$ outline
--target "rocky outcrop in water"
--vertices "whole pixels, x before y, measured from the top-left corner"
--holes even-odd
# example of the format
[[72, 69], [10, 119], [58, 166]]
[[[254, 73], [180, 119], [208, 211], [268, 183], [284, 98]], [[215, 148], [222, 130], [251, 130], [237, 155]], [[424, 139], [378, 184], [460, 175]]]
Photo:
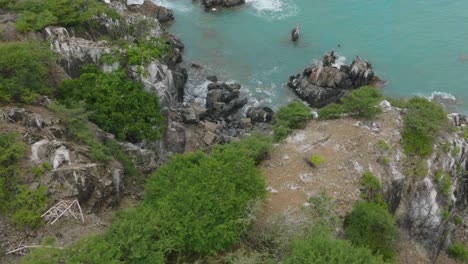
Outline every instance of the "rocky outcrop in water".
[[224, 7], [232, 7], [240, 5], [245, 4], [245, 0], [202, 0], [202, 3], [207, 11], [209, 11], [213, 9], [213, 8]]
[[351, 65], [339, 65], [335, 64], [337, 58], [333, 51], [324, 56], [322, 60], [316, 65], [304, 69], [303, 73], [294, 75], [289, 78], [288, 85], [300, 98], [308, 103], [312, 107], [322, 107], [332, 102], [336, 102], [350, 90], [371, 84], [374, 79], [374, 73], [371, 64], [357, 57], [353, 61]]

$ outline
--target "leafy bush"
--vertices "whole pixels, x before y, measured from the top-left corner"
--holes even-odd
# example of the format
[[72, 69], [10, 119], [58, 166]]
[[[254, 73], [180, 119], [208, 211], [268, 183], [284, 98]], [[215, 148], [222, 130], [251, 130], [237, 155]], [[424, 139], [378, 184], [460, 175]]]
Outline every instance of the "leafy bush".
[[341, 104], [337, 104], [333, 103], [326, 106], [320, 109], [319, 114], [320, 119], [335, 119], [340, 117], [344, 114], [355, 117], [364, 118], [372, 118], [383, 111], [378, 107], [378, 103], [383, 99], [382, 93], [377, 89], [370, 86], [365, 86], [360, 88], [353, 91], [340, 99]]
[[468, 251], [463, 244], [456, 242], [458, 243], [455, 243], [451, 246], [448, 249], [448, 253], [451, 258], [458, 259], [466, 262], [467, 260], [468, 262]]
[[25, 185], [18, 184], [18, 178], [21, 172], [18, 166], [19, 159], [23, 157], [26, 151], [26, 145], [18, 140], [19, 134], [15, 133], [0, 134], [0, 212], [7, 214], [10, 220], [18, 229], [33, 228], [38, 227], [41, 223], [41, 213], [46, 208], [47, 202], [47, 198], [45, 195], [46, 188], [40, 187], [33, 191], [29, 190]]
[[274, 120], [274, 136], [276, 140], [280, 140], [286, 138], [287, 134], [289, 133], [289, 129], [298, 129], [304, 127], [306, 121], [311, 119], [312, 117], [310, 112], [310, 108], [303, 104], [299, 102], [292, 102], [287, 105], [282, 107], [275, 113]]
[[450, 176], [446, 174], [442, 179], [440, 183], [440, 190], [443, 195], [447, 197], [450, 193], [450, 190], [452, 186], [452, 184]]
[[345, 236], [355, 245], [369, 248], [374, 254], [379, 254], [383, 256], [385, 260], [392, 260], [395, 254], [391, 248], [394, 242], [396, 241], [398, 234], [395, 221], [391, 214], [381, 206], [370, 202], [360, 202], [355, 205], [351, 213], [345, 218]]
[[323, 107], [319, 110], [319, 119], [326, 120], [333, 119], [337, 119], [341, 117], [345, 113], [341, 105], [336, 103], [331, 103]]
[[310, 112], [310, 108], [303, 104], [299, 102], [292, 102], [287, 105], [280, 108], [276, 113], [274, 118], [276, 123], [280, 123], [289, 128], [294, 129], [303, 128], [306, 121], [311, 119], [312, 117]]
[[315, 154], [313, 155], [309, 158], [310, 163], [314, 165], [316, 167], [320, 165], [325, 162], [325, 160], [322, 156]]
[[50, 25], [57, 25], [67, 27], [72, 27], [77, 26], [89, 20], [94, 16], [103, 13], [114, 18], [118, 17], [117, 13], [109, 8], [103, 3], [93, 0], [29, 0], [25, 1], [20, 1], [11, 7], [16, 11], [20, 12], [20, 16], [15, 25], [18, 31], [22, 32], [33, 31], [38, 31]]
[[407, 108], [409, 104], [408, 105], [408, 100], [406, 98], [390, 97], [386, 97], [385, 99], [392, 105], [390, 106], [397, 107], [403, 109]]
[[253, 199], [264, 196], [265, 190], [264, 183], [252, 159], [233, 148], [222, 148], [216, 150], [208, 157], [201, 153], [197, 153], [173, 156], [168, 164], [162, 165], [150, 179], [149, 177], [145, 190], [145, 204], [157, 209], [161, 218], [161, 228], [183, 243], [182, 251], [193, 252], [203, 254], [213, 253], [233, 245], [238, 238], [243, 226], [242, 220], [247, 206]]
[[378, 106], [379, 103], [383, 98], [382, 92], [371, 86], [365, 86], [351, 92], [348, 96], [341, 98], [343, 111], [353, 116], [364, 118], [371, 118], [382, 112], [382, 111]]
[[387, 142], [383, 140], [379, 140], [376, 144], [375, 146], [377, 146], [375, 147], [381, 150], [389, 150], [390, 148], [390, 147]]
[[103, 145], [98, 142], [95, 136], [87, 124], [88, 120], [87, 119], [89, 114], [86, 111], [80, 104], [73, 104], [68, 107], [54, 102], [50, 104], [49, 103], [48, 108], [59, 116], [62, 123], [64, 123], [70, 136], [75, 139], [78, 143], [82, 143], [87, 145], [89, 147], [88, 152], [88, 156], [91, 160], [96, 161], [103, 162], [107, 162], [111, 160], [111, 156], [109, 152]]
[[379, 162], [383, 165], [388, 165], [390, 164], [390, 160], [388, 156], [383, 155], [379, 158]]
[[404, 117], [404, 129], [402, 137], [402, 142], [404, 149], [407, 154], [418, 155], [422, 157], [428, 157], [432, 152], [432, 145], [436, 137], [440, 132], [440, 130], [448, 125], [448, 122], [445, 111], [438, 105], [420, 97], [416, 97], [409, 100], [409, 104], [407, 112]]
[[307, 240], [295, 240], [292, 244], [292, 251], [290, 255], [286, 257], [282, 263], [287, 264], [296, 264], [300, 263], [317, 264], [340, 264], [344, 263], [351, 264], [373, 263], [375, 264], [384, 262], [380, 256], [373, 256], [370, 250], [363, 247], [354, 247], [350, 242], [343, 240], [339, 240], [328, 237], [322, 235], [311, 238]]
[[9, 7], [17, 1], [15, 0], [0, 0], [0, 8], [7, 8]]
[[228, 144], [222, 145], [217, 145], [213, 148], [213, 152], [232, 151], [236, 151], [240, 153], [240, 155], [248, 157], [255, 160], [256, 164], [260, 163], [263, 160], [267, 158], [272, 148], [272, 138], [270, 137], [258, 135], [254, 134], [254, 135], [244, 138], [238, 142], [233, 142]]
[[13, 102], [23, 102], [27, 103], [32, 101], [38, 94], [50, 94], [50, 82], [48, 74], [48, 63], [53, 59], [52, 52], [45, 44], [37, 42], [10, 42], [8, 43], [0, 43], [0, 102], [6, 103]]
[[126, 140], [132, 142], [138, 142], [147, 139], [154, 140], [159, 138], [163, 129], [163, 118], [161, 114], [158, 99], [155, 95], [148, 94], [142, 90], [142, 84], [131, 81], [127, 78], [126, 73], [122, 71], [107, 74], [99, 71], [95, 65], [88, 65], [83, 67], [83, 71], [80, 77], [75, 79], [62, 82], [60, 89], [60, 96], [67, 105], [72, 105], [74, 101], [84, 101], [84, 107], [91, 112], [89, 119], [104, 130], [113, 134], [120, 140]]
[[127, 53], [127, 63], [130, 65], [142, 65], [147, 63], [153, 60], [161, 58], [165, 54], [169, 51], [169, 47], [162, 38], [154, 38], [148, 41], [139, 41], [138, 44], [132, 44], [126, 47]]

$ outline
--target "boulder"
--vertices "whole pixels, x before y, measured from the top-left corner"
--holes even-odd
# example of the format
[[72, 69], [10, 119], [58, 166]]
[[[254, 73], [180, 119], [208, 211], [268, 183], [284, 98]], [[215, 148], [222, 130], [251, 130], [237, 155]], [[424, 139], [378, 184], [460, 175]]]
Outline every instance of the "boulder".
[[127, 0], [126, 2], [127, 6], [136, 5], [143, 5], [145, 1], [146, 0]]
[[274, 112], [271, 108], [267, 107], [250, 107], [247, 111], [247, 117], [251, 119], [252, 123], [267, 123], [271, 122], [273, 118]]
[[165, 141], [166, 151], [172, 153], [183, 153], [185, 149], [186, 141], [186, 131], [185, 127], [181, 124], [177, 122], [170, 122], [166, 133]]
[[208, 91], [206, 101], [207, 115], [213, 119], [226, 118], [244, 106], [247, 102], [247, 98], [243, 97], [242, 99], [240, 96], [240, 85], [238, 84], [214, 83], [208, 84]]

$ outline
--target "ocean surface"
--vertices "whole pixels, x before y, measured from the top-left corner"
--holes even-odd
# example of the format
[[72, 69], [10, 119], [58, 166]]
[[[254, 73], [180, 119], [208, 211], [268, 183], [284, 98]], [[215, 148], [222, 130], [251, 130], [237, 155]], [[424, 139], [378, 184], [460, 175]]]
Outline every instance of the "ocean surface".
[[[169, 32], [181, 38], [186, 47], [184, 57], [187, 64], [196, 63], [204, 66], [203, 70], [190, 69], [188, 100], [200, 100], [206, 83], [202, 76], [215, 73], [220, 79], [240, 82], [254, 104], [266, 104], [275, 108], [291, 100], [292, 95], [285, 85], [289, 77], [322, 57], [327, 51], [335, 50], [345, 63], [350, 63], [356, 55], [369, 61], [378, 75], [387, 81], [384, 93], [391, 96], [412, 96], [416, 95], [443, 99], [450, 111], [468, 112], [468, 1], [458, 0], [385, 0], [381, 1], [361, 0], [246, 0], [246, 6], [220, 12], [206, 13], [200, 5], [188, 0], [152, 0], [158, 4], [174, 9], [176, 20], [169, 28]], [[301, 24], [301, 37], [297, 44], [289, 41], [289, 32], [297, 24]]]

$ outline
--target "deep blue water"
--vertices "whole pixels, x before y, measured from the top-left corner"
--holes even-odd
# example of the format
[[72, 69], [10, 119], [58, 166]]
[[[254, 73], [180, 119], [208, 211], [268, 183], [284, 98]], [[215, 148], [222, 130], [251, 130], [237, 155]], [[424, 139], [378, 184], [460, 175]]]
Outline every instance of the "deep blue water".
[[[388, 82], [384, 90], [387, 95], [398, 96], [411, 96], [415, 95], [430, 96], [438, 92], [453, 96], [457, 99], [457, 104], [450, 109], [468, 113], [468, 1], [456, 0], [384, 0], [380, 1], [362, 0], [329, 0], [325, 1], [303, 0], [247, 0], [247, 4], [243, 7], [216, 13], [205, 13], [201, 7], [189, 0], [153, 0], [159, 4], [172, 8], [175, 12], [176, 20], [168, 31], [180, 37], [186, 46], [184, 57], [186, 61], [206, 65], [209, 72], [217, 74], [226, 80], [234, 80], [240, 82], [258, 101], [275, 106], [286, 102], [290, 93], [284, 86], [290, 75], [299, 71], [319, 58], [326, 52], [333, 49], [348, 63], [357, 55], [371, 62], [377, 74]], [[301, 24], [301, 37], [297, 46], [288, 40], [288, 34], [295, 24]], [[201, 85], [200, 80], [192, 80], [190, 84], [192, 90]]]

